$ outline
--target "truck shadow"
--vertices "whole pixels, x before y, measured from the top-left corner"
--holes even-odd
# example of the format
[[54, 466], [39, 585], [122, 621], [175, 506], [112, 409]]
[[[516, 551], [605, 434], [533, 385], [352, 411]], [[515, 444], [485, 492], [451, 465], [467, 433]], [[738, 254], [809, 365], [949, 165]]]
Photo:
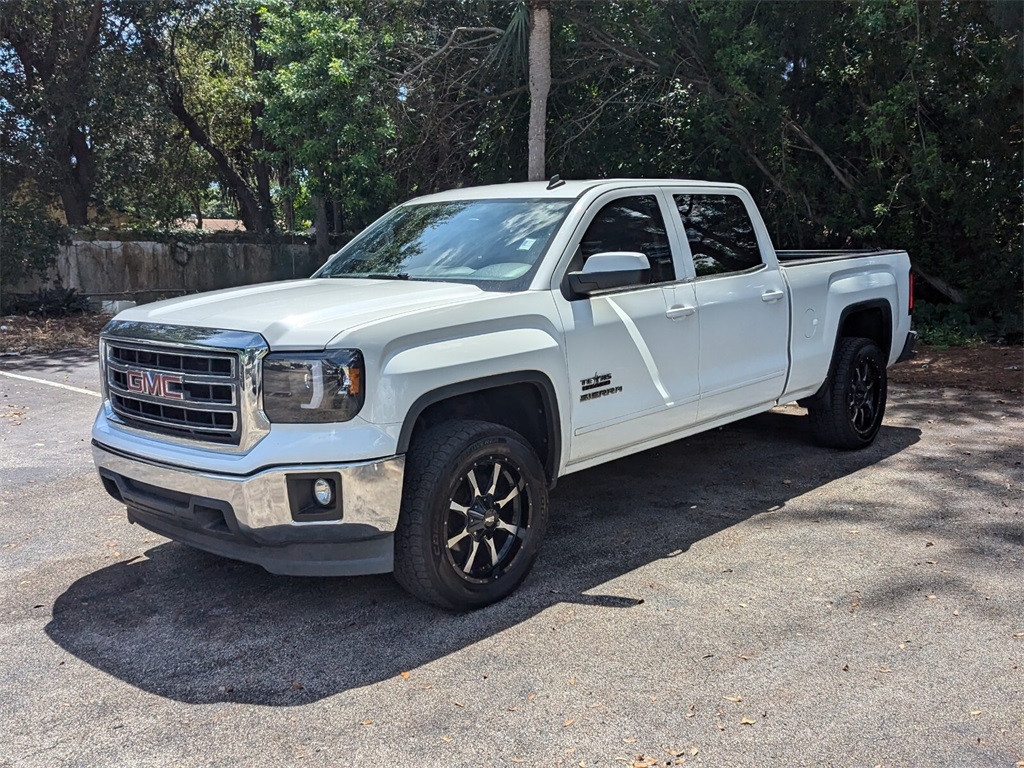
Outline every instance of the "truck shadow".
[[306, 579], [271, 576], [257, 567], [220, 559], [175, 543], [161, 543], [139, 558], [109, 566], [75, 581], [57, 600], [45, 631], [56, 644], [89, 664], [144, 691], [188, 703], [230, 702], [279, 706], [300, 705], [399, 675], [472, 645], [559, 604], [578, 603], [643, 613], [643, 594], [629, 594], [607, 582], [663, 558], [677, 558], [683, 568], [689, 547], [753, 516], [783, 510], [789, 500], [894, 455], [919, 441], [919, 429], [886, 426], [871, 449], [850, 454], [813, 447], [804, 420], [794, 411], [779, 410], [562, 479], [552, 496], [550, 529], [534, 571], [520, 590], [498, 605], [459, 616], [421, 604], [401, 591], [390, 577]]

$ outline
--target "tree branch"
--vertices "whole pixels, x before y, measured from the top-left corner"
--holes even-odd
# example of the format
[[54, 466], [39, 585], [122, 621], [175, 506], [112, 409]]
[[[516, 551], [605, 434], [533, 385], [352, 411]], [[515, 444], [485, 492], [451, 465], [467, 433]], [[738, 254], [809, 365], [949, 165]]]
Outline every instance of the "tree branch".
[[446, 53], [455, 43], [456, 38], [462, 34], [477, 34], [484, 35], [470, 42], [480, 42], [503, 34], [504, 30], [496, 27], [456, 27], [452, 31], [447, 41], [436, 51], [420, 61], [414, 66], [406, 70], [406, 76], [412, 76], [419, 72], [430, 62]]

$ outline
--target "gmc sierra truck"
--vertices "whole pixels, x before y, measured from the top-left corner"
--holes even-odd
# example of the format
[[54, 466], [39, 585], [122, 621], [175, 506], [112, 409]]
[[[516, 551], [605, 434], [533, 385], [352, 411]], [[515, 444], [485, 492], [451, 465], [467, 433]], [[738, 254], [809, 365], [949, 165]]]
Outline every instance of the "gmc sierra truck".
[[912, 353], [910, 259], [905, 251], [776, 251], [750, 194], [738, 185], [695, 181], [634, 179], [511, 184], [454, 190], [409, 201], [385, 215], [333, 256], [312, 278], [200, 294], [128, 309], [108, 323], [99, 342], [104, 400], [92, 431], [92, 450], [102, 483], [135, 523], [172, 539], [281, 574], [333, 576], [392, 572], [418, 598], [455, 610], [483, 606], [509, 595], [526, 578], [549, 521], [548, 492], [559, 477], [793, 402], [806, 406], [818, 442], [836, 449], [859, 449], [872, 443], [884, 418], [888, 366]]

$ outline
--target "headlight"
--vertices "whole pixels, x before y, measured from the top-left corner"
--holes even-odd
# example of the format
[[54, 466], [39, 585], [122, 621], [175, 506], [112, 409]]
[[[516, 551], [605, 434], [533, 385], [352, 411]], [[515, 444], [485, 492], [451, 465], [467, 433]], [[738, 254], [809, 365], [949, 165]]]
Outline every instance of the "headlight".
[[317, 353], [282, 353], [269, 355], [263, 359], [263, 395], [264, 411], [271, 423], [319, 423], [348, 421], [356, 415], [364, 402], [364, 367], [362, 354], [357, 350], [334, 350]]

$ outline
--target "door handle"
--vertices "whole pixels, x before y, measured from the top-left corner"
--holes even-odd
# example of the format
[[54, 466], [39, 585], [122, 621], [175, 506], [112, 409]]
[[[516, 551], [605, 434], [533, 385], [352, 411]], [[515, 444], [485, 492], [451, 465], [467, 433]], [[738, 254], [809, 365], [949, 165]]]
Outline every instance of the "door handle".
[[690, 306], [673, 306], [666, 311], [666, 317], [673, 320], [691, 316], [696, 312], [696, 307]]
[[785, 294], [784, 291], [778, 290], [770, 290], [765, 292], [761, 295], [762, 301], [768, 303], [777, 301], [783, 298]]

